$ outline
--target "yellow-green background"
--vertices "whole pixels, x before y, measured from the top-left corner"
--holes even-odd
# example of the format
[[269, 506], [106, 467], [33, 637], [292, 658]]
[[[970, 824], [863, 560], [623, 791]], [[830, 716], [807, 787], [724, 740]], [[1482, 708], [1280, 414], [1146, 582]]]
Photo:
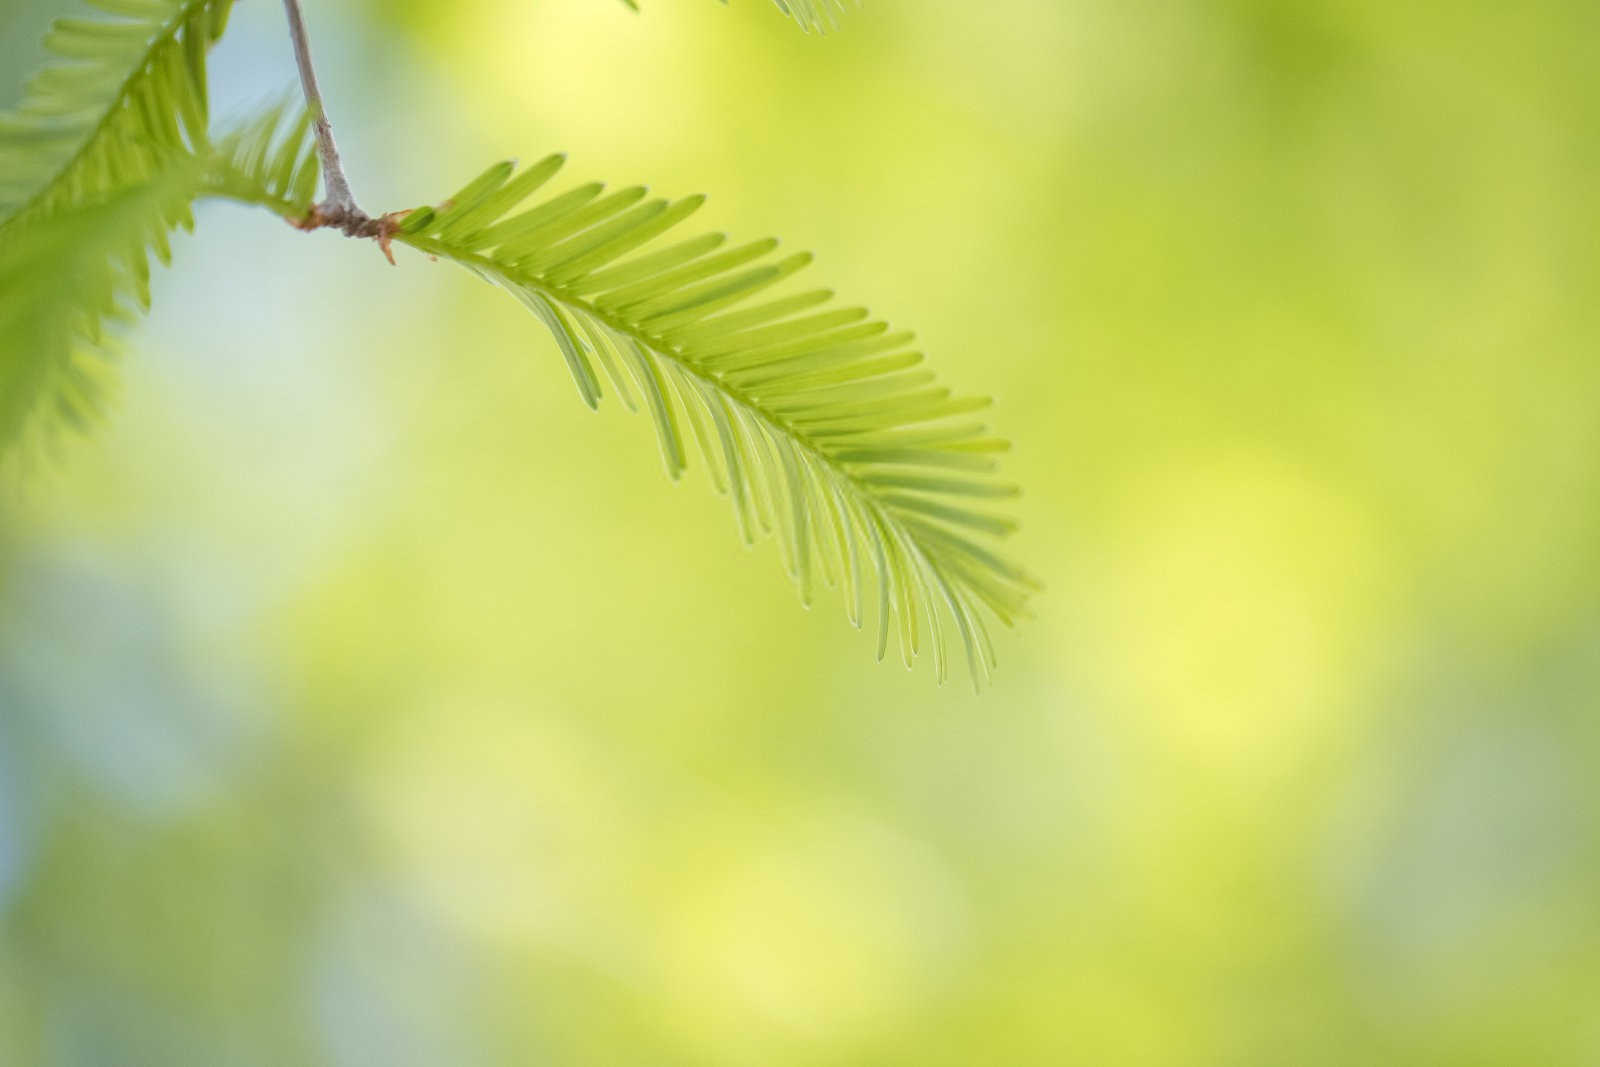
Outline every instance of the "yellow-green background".
[[[359, 195], [375, 211], [437, 200], [496, 158], [569, 150], [571, 175], [711, 195], [707, 224], [816, 250], [815, 279], [917, 331], [948, 381], [995, 396], [1025, 525], [1014, 551], [1049, 583], [1034, 620], [1000, 641], [1001, 673], [983, 697], [875, 662], [834, 596], [803, 612], [769, 544], [747, 553], [702, 475], [667, 483], [645, 419], [583, 409], [539, 325], [487, 285], [409, 253], [391, 270], [368, 244], [296, 234], [265, 214], [209, 205], [128, 344], [123, 392], [109, 423], [0, 506], [0, 1063], [29, 1065], [1600, 1064], [1600, 243], [1600, 5], [1573, 1], [868, 0], [836, 37], [804, 37], [761, 0], [646, 0], [638, 17], [614, 0], [307, 0], [325, 84]], [[224, 116], [293, 84], [277, 3], [249, 0], [214, 63]], [[0, 94], [12, 99], [53, 2], [13, 4], [0, 18]]]

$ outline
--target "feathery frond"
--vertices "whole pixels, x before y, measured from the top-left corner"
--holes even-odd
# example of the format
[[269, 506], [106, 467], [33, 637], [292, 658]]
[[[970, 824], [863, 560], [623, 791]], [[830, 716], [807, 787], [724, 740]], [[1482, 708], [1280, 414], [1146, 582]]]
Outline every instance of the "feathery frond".
[[304, 217], [314, 201], [320, 174], [320, 162], [313, 134], [311, 114], [303, 108], [291, 108], [287, 103], [264, 109], [258, 116], [240, 123], [217, 140], [203, 194], [267, 206], [292, 220]]
[[30, 80], [18, 108], [0, 116], [0, 451], [38, 427], [48, 435], [55, 416], [79, 426], [93, 413], [106, 359], [104, 320], [126, 318], [131, 307], [149, 307], [149, 257], [170, 261], [169, 230], [192, 227], [191, 205], [211, 153], [207, 131], [206, 51], [222, 31], [232, 0], [92, 0], [111, 18], [58, 18], [44, 41], [54, 60]]
[[911, 339], [858, 307], [833, 308], [831, 291], [815, 288], [755, 299], [809, 264], [809, 254], [778, 255], [775, 239], [728, 247], [720, 232], [664, 244], [661, 239], [695, 212], [705, 198], [650, 199], [642, 186], [610, 192], [593, 182], [518, 211], [563, 165], [554, 155], [517, 174], [511, 162], [491, 168], [437, 208], [422, 208], [406, 216], [394, 240], [456, 262], [513, 294], [552, 331], [583, 401], [594, 408], [607, 387], [628, 407], [649, 410], [669, 475], [679, 477], [694, 443], [715, 486], [729, 495], [744, 539], [775, 531], [803, 600], [809, 604], [816, 575], [842, 582], [849, 617], [860, 626], [869, 593], [875, 593], [880, 658], [894, 629], [907, 667], [918, 653], [931, 647], [940, 679], [945, 676], [946, 625], [954, 625], [977, 685], [994, 663], [982, 610], [1008, 624], [1024, 611], [1035, 581], [985, 543], [1011, 533], [1015, 523], [988, 510], [990, 502], [1015, 495], [1015, 488], [992, 478], [997, 455], [1009, 446], [973, 417], [988, 400], [957, 396], [937, 384]]
[[150, 255], [169, 260], [168, 230], [189, 221], [189, 208], [200, 186], [202, 161], [181, 156], [147, 181], [122, 188], [104, 200], [17, 220], [5, 227], [0, 245], [0, 450], [22, 439], [45, 445], [61, 423], [80, 428], [99, 411], [111, 350], [104, 323], [129, 319], [132, 307], [149, 307]]
[[0, 225], [30, 211], [42, 213], [103, 201], [121, 187], [148, 182], [175, 152], [198, 152], [207, 142], [206, 52], [222, 33], [233, 0], [90, 0], [111, 17], [57, 19], [44, 40], [53, 60], [30, 80], [18, 107], [0, 116]]
[[[838, 16], [846, 11], [843, 0], [772, 0], [776, 7], [791, 18], [806, 32], [814, 30], [821, 33], [838, 28]], [[637, 0], [621, 0], [634, 11], [639, 11]], [[727, 0], [721, 0], [726, 6]]]

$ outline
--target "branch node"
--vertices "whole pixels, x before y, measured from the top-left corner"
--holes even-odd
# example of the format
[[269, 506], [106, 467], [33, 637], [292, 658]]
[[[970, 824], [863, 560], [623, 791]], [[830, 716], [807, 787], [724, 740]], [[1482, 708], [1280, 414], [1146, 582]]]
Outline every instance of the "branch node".
[[286, 220], [300, 232], [311, 232], [321, 229], [337, 229], [348, 237], [374, 240], [391, 265], [397, 265], [392, 248], [393, 237], [400, 231], [400, 223], [410, 211], [393, 212], [374, 218], [359, 209], [335, 204], [326, 201], [311, 207], [303, 217]]

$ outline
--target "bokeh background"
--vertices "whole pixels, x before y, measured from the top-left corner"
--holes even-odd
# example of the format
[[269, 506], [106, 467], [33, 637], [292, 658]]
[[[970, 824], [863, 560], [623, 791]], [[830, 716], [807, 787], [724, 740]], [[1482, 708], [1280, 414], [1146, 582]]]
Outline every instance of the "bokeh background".
[[[760, 0], [647, 0], [636, 16], [615, 0], [308, 0], [323, 79], [360, 197], [373, 210], [436, 201], [496, 158], [570, 151], [570, 175], [710, 195], [709, 223], [817, 251], [814, 278], [918, 331], [948, 381], [996, 396], [1025, 527], [1014, 549], [1049, 584], [1035, 620], [1001, 640], [1002, 671], [983, 697], [874, 660], [834, 595], [803, 612], [769, 544], [745, 552], [703, 475], [668, 484], [645, 419], [579, 405], [551, 341], [502, 293], [412, 254], [391, 270], [369, 245], [294, 233], [268, 215], [210, 204], [129, 342], [122, 396], [109, 423], [0, 505], [0, 1062], [19, 1065], [1600, 1064], [1600, 134], [1600, 7], [1587, 0], [868, 2], [837, 36], [807, 38]], [[224, 116], [293, 86], [278, 4], [243, 2], [215, 65]], [[0, 103], [13, 99], [59, 0], [9, 0], [0, 14]]]

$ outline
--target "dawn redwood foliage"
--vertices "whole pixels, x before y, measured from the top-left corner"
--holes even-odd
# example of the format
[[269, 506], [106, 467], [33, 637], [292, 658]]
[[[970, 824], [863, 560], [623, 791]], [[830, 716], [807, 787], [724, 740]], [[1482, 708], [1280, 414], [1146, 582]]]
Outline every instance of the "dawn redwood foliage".
[[[852, 623], [874, 622], [880, 658], [894, 639], [906, 664], [930, 648], [942, 680], [952, 637], [961, 645], [976, 685], [995, 661], [985, 618], [1011, 625], [1038, 584], [992, 547], [1015, 527], [990, 507], [1018, 490], [994, 477], [997, 455], [1009, 447], [976, 417], [987, 399], [952, 395], [926, 368], [912, 337], [819, 289], [789, 282], [811, 263], [809, 253], [783, 254], [773, 239], [741, 243], [687, 225], [705, 198], [660, 199], [638, 185], [612, 190], [595, 181], [550, 193], [565, 160], [553, 154], [524, 169], [499, 162], [435, 205], [370, 217], [357, 206], [343, 174], [314, 75], [298, 0], [284, 0], [307, 106], [271, 108], [221, 133], [211, 130], [206, 55], [225, 30], [232, 0], [90, 0], [99, 13], [55, 21], [44, 42], [52, 60], [30, 80], [18, 108], [0, 116], [0, 447], [16, 453], [65, 425], [86, 426], [99, 407], [112, 344], [105, 326], [149, 305], [149, 260], [170, 261], [170, 232], [193, 226], [192, 204], [205, 197], [264, 207], [304, 230], [331, 228], [456, 263], [515, 296], [551, 333], [582, 400], [593, 408], [609, 390], [627, 409], [647, 411], [673, 479], [698, 455], [715, 487], [729, 497], [744, 540], [775, 534], [804, 601], [818, 579], [841, 585]], [[837, 0], [773, 0], [806, 30], [832, 28]]]

